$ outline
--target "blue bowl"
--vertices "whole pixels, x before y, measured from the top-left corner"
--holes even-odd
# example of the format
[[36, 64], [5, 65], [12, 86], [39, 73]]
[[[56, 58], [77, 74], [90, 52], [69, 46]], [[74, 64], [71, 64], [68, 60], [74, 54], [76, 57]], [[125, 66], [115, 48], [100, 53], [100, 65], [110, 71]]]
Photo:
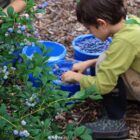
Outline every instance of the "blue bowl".
[[91, 34], [87, 34], [85, 35], [81, 35], [73, 39], [75, 40], [72, 41], [72, 45], [74, 49], [74, 59], [84, 61], [86, 60], [98, 58], [100, 54], [106, 50], [111, 42], [112, 42], [112, 39], [110, 37], [104, 42], [102, 42], [102, 41]]
[[[51, 41], [40, 41], [38, 42], [46, 46], [46, 48], [50, 50], [51, 51], [46, 54], [46, 56], [49, 57], [48, 61], [48, 65], [51, 65], [56, 62], [60, 60], [61, 60], [65, 59], [66, 54], [66, 50], [65, 46], [59, 43]], [[22, 51], [22, 54], [25, 54], [29, 59], [33, 59], [32, 58], [34, 54], [34, 53], [38, 53], [42, 55], [43, 53], [42, 54], [41, 50], [39, 46], [25, 46]]]
[[74, 61], [70, 60], [62, 60], [60, 61], [59, 61], [56, 63], [55, 64], [53, 67], [53, 75], [54, 73], [57, 77], [58, 75], [58, 80], [54, 80], [53, 83], [57, 85], [60, 85], [61, 90], [69, 92], [69, 96], [67, 97], [70, 97], [76, 93], [76, 92], [80, 90], [80, 86], [79, 83], [71, 84], [67, 84], [62, 82], [60, 76], [61, 78], [61, 74], [63, 74], [63, 73], [72, 69], [73, 64], [77, 63], [79, 61], [73, 60]]
[[[40, 41], [38, 42], [46, 46], [47, 49], [50, 50], [46, 55], [46, 57], [49, 57], [48, 62], [48, 66], [50, 66], [57, 62], [57, 61], [65, 59], [66, 54], [66, 50], [65, 46], [59, 43], [51, 41]], [[25, 46], [22, 50], [22, 54], [25, 54], [29, 59], [33, 59], [32, 58], [34, 54], [34, 53], [38, 53], [42, 55], [43, 55], [43, 54], [40, 47], [39, 46], [35, 46], [35, 45], [33, 46]], [[33, 87], [40, 87], [41, 83], [41, 80], [38, 78], [34, 78], [32, 74], [29, 74], [29, 81], [31, 81], [33, 85]]]

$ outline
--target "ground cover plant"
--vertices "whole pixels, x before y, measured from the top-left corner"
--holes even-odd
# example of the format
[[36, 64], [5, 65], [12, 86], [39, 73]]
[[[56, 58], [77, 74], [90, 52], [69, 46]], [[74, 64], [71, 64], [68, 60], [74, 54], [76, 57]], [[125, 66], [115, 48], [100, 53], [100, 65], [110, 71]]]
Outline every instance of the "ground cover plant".
[[[20, 15], [14, 12], [14, 8], [9, 7], [6, 15], [0, 8], [0, 16], [3, 21], [3, 23], [0, 28], [0, 125], [0, 138], [3, 140], [14, 140], [18, 139], [23, 140], [23, 139], [44, 140], [46, 139], [51, 140], [57, 140], [66, 139], [70, 140], [75, 138], [79, 138], [87, 140], [92, 140], [90, 133], [84, 126], [79, 126], [74, 123], [69, 123], [64, 126], [60, 122], [55, 119], [58, 114], [64, 112], [66, 112], [71, 108], [66, 106], [66, 103], [71, 100], [80, 99], [86, 98], [89, 94], [85, 94], [85, 91], [77, 93], [75, 97], [68, 98], [68, 92], [60, 91], [58, 87], [51, 82], [58, 77], [51, 73], [52, 69], [51, 67], [47, 66], [47, 61], [49, 58], [45, 56], [47, 52], [46, 48], [42, 45], [37, 43], [37, 33], [36, 29], [32, 25], [33, 20], [34, 22], [35, 13], [44, 12], [43, 7], [34, 8], [35, 4], [33, 0], [27, 0], [27, 6], [24, 14]], [[29, 46], [34, 44], [34, 43], [38, 44], [44, 55], [42, 55], [35, 53], [32, 59], [28, 59], [25, 55], [21, 54], [22, 48], [27, 45]], [[33, 87], [32, 82], [29, 81], [29, 74], [32, 74], [35, 78], [39, 77], [41, 81], [41, 85], [38, 87]], [[47, 5], [46, 2], [44, 7]]]

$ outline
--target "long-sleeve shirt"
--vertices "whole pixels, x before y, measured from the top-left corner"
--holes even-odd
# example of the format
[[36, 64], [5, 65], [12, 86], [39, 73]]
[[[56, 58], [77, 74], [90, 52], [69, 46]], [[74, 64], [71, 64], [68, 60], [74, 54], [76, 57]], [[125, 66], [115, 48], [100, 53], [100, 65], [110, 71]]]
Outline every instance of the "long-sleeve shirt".
[[105, 60], [100, 64], [98, 72], [97, 71], [96, 76], [86, 76], [86, 75], [81, 78], [80, 83], [82, 89], [85, 89], [93, 85], [96, 87], [96, 91], [102, 95], [106, 94], [110, 92], [114, 89], [117, 84], [118, 78], [123, 74], [130, 68], [131, 68], [137, 72], [140, 73], [140, 19], [134, 16], [130, 16], [129, 18], [137, 22], [134, 24], [129, 23], [125, 23], [125, 26], [118, 32], [113, 36], [113, 40], [109, 47], [107, 51], [105, 52], [106, 56]]

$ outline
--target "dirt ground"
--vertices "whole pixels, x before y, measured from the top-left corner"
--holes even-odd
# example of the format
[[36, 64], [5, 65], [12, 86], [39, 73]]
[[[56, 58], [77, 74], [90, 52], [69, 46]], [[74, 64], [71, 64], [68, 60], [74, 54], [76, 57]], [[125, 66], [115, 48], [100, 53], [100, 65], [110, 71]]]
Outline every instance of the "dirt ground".
[[[40, 35], [40, 39], [43, 40], [50, 40], [59, 42], [65, 45], [67, 49], [68, 53], [67, 54], [67, 59], [73, 59], [73, 51], [71, 43], [74, 38], [75, 37], [79, 35], [88, 33], [87, 29], [84, 28], [81, 24], [77, 22], [75, 14], [75, 10], [76, 2], [73, 0], [47, 0], [48, 2], [48, 6], [46, 9], [46, 14], [37, 14], [36, 16], [37, 18], [34, 24], [34, 25], [38, 30]], [[140, 104], [134, 103], [129, 103], [127, 111], [127, 114], [126, 119], [131, 130], [130, 131], [130, 136], [129, 140], [140, 140]], [[125, 4], [127, 8], [129, 13], [140, 16], [140, 10], [139, 12], [140, 6], [140, 0], [125, 0]], [[92, 117], [97, 115], [96, 109], [92, 111], [92, 113], [91, 108], [87, 110], [85, 109], [85, 105], [81, 107], [81, 112], [82, 112], [80, 117], [84, 120], [83, 115], [83, 111], [89, 111], [91, 112]], [[42, 3], [44, 1], [42, 0], [36, 0], [36, 4]], [[94, 108], [96, 108], [94, 103]]]

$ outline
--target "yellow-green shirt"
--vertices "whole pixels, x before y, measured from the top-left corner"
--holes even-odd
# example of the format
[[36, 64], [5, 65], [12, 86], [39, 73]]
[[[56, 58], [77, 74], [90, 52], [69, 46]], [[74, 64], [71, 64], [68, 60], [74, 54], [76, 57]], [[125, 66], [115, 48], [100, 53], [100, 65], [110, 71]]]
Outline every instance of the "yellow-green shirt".
[[118, 78], [130, 68], [131, 68], [137, 72], [140, 73], [140, 19], [134, 16], [129, 16], [129, 19], [133, 19], [138, 23], [133, 24], [129, 23], [126, 23], [124, 27], [118, 32], [113, 36], [113, 40], [107, 51], [105, 52], [106, 56], [107, 56], [105, 60], [100, 64], [98, 72], [97, 71], [96, 76], [86, 76], [86, 75], [81, 78], [80, 83], [82, 89], [85, 89], [93, 85], [95, 85], [96, 89], [96, 91], [102, 95], [106, 94], [112, 91], [117, 84], [117, 82]]

